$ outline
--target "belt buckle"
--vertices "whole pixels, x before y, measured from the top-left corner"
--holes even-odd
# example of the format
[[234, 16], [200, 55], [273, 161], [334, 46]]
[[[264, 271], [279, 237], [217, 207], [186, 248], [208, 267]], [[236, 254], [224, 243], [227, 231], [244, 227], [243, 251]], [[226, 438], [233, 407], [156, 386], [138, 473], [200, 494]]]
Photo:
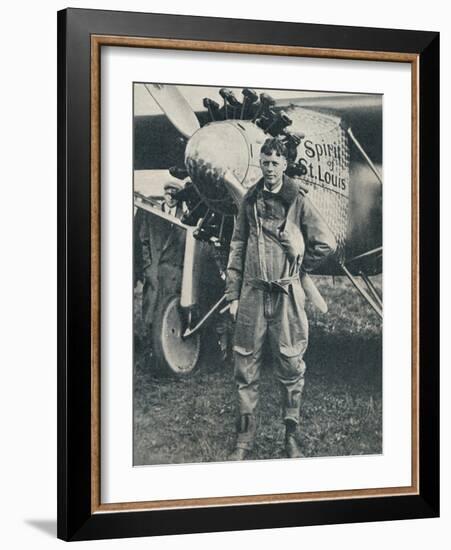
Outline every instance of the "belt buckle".
[[[288, 295], [288, 291], [283, 285], [276, 281], [272, 281], [271, 284], [271, 286], [275, 291], [280, 293], [280, 292], [285, 294]], [[287, 286], [289, 286], [288, 284]]]

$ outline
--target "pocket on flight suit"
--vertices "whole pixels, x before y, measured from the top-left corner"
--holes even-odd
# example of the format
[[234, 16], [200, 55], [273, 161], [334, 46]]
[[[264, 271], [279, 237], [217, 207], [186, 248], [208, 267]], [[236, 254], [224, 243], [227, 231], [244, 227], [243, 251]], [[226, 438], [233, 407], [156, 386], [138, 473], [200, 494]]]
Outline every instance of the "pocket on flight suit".
[[251, 355], [254, 350], [254, 328], [255, 322], [249, 317], [239, 310], [234, 333], [233, 349], [241, 355], [246, 356]]
[[256, 321], [255, 317], [256, 313], [256, 303], [254, 299], [254, 289], [250, 288], [246, 283], [243, 286], [237, 314], [234, 332], [234, 338], [233, 342], [234, 350], [243, 355], [249, 355], [253, 353], [254, 349], [254, 338]]
[[281, 328], [279, 342], [279, 346], [281, 354], [287, 357], [294, 357], [304, 353], [307, 347], [308, 339], [308, 322], [305, 310], [305, 296], [300, 283], [291, 285], [289, 297], [285, 303], [285, 310], [281, 319]]
[[307, 347], [307, 341], [301, 341], [292, 345], [280, 344], [280, 354], [278, 370], [279, 375], [284, 379], [292, 380], [293, 378], [297, 378], [304, 375], [306, 367], [303, 357]]
[[254, 361], [253, 350], [246, 349], [240, 346], [234, 345], [233, 349], [235, 354], [234, 367], [234, 377], [237, 383], [247, 386], [255, 380], [258, 367], [256, 362]]
[[299, 356], [305, 352], [307, 346], [305, 341], [300, 341], [296, 343], [288, 344], [281, 342], [279, 348], [281, 355], [289, 359]]
[[305, 371], [305, 363], [303, 359], [308, 343], [308, 322], [304, 307], [305, 305], [305, 296], [304, 291], [299, 280], [299, 284], [293, 284], [290, 289], [290, 299], [287, 305], [286, 318], [287, 322], [282, 333], [279, 341], [280, 361], [280, 372], [282, 376], [289, 378], [303, 376]]

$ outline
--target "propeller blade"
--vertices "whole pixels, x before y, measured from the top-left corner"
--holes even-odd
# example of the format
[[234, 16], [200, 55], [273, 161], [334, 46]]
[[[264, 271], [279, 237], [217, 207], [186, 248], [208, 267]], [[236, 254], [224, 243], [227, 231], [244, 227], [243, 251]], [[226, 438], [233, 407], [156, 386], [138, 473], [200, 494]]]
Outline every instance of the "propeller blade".
[[239, 208], [246, 193], [246, 189], [242, 186], [240, 182], [232, 172], [229, 170], [223, 174], [223, 180], [225, 185], [237, 207]]
[[304, 273], [301, 276], [301, 280], [304, 291], [306, 295], [317, 308], [323, 313], [327, 313], [328, 309], [327, 304], [317, 288], [313, 281], [308, 274]]
[[174, 126], [185, 138], [189, 139], [200, 127], [199, 121], [189, 104], [177, 88], [176, 86], [169, 86], [158, 84], [144, 84], [144, 86]]

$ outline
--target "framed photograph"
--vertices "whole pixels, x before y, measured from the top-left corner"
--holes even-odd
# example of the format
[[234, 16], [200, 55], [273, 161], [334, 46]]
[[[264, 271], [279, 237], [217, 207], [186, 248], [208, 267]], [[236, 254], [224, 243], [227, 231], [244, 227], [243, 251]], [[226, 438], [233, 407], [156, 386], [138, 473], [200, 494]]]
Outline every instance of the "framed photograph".
[[439, 515], [438, 224], [439, 34], [431, 32], [69, 9], [58, 12], [58, 199], [59, 203], [58, 534], [64, 541], [432, 517]]

